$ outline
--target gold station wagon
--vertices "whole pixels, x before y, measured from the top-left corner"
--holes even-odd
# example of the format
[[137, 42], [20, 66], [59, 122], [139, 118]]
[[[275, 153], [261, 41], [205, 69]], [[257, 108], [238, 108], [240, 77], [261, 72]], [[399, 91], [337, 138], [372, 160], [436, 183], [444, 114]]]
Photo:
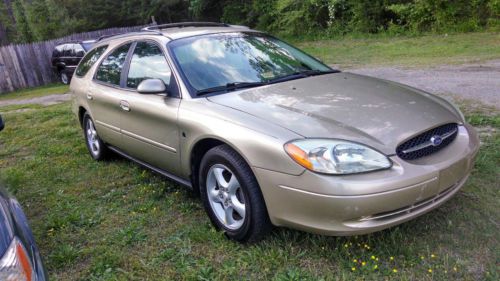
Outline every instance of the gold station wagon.
[[71, 91], [74, 95], [74, 110], [82, 126], [90, 155], [96, 160], [104, 159], [109, 150], [117, 153], [190, 188], [199, 193], [207, 213], [214, 225], [225, 232], [231, 238], [242, 242], [259, 240], [275, 225], [328, 235], [355, 235], [381, 230], [424, 214], [451, 198], [463, 185], [471, 170], [479, 145], [477, 134], [457, 108], [442, 98], [398, 83], [337, 71], [294, 47], [270, 35], [240, 26], [214, 23], [176, 23], [147, 28], [140, 32], [114, 36], [98, 41], [78, 65], [71, 84]]

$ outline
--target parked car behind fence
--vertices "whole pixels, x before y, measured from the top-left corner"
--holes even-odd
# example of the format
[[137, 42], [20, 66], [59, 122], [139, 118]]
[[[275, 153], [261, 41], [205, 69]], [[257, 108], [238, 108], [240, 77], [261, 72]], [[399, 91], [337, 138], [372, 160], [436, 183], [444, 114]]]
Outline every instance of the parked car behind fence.
[[93, 40], [89, 40], [85, 41], [81, 41], [64, 43], [56, 46], [52, 54], [52, 66], [57, 75], [60, 77], [61, 82], [65, 84], [69, 84], [77, 65], [86, 53], [93, 45], [97, 41]]

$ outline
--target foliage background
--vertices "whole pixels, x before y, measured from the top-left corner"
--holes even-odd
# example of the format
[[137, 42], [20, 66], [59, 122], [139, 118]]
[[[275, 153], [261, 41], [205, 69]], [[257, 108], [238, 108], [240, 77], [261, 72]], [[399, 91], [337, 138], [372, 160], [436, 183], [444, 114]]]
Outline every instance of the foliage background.
[[408, 34], [427, 32], [464, 32], [491, 29], [498, 30], [500, 25], [500, 0], [125, 0], [121, 1], [83, 0], [0, 0], [0, 44], [31, 42], [55, 38], [77, 32], [81, 32], [111, 27], [139, 25], [151, 23], [153, 15], [157, 22], [161, 23], [190, 20], [221, 21], [236, 24], [241, 24], [282, 35], [332, 37], [349, 33], [375, 33]]

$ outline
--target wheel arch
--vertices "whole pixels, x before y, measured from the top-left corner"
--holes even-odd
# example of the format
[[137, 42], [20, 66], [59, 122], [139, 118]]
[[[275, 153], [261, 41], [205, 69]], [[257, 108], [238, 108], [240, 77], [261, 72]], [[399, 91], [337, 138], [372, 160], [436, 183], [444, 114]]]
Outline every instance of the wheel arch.
[[192, 182], [193, 190], [196, 194], [199, 194], [199, 188], [198, 175], [201, 162], [205, 154], [211, 149], [217, 146], [224, 145], [228, 146], [242, 157], [252, 170], [252, 166], [244, 154], [228, 141], [212, 136], [206, 136], [199, 139], [195, 142], [190, 150], [189, 155], [190, 181]]
[[83, 128], [83, 117], [86, 112], [90, 112], [84, 107], [83, 106], [79, 106], [78, 111], [78, 117], [80, 126]]

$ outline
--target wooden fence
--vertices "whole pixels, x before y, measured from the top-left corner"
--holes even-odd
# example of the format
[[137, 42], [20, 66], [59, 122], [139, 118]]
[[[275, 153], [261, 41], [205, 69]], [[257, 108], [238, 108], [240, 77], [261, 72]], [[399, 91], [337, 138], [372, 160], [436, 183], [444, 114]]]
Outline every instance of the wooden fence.
[[59, 81], [51, 66], [51, 57], [54, 47], [59, 44], [70, 41], [96, 39], [102, 36], [136, 31], [140, 30], [142, 26], [129, 27], [112, 28], [83, 33], [74, 34], [64, 37], [52, 40], [34, 43], [2, 46], [0, 48], [0, 94], [13, 91], [20, 89], [45, 85]]

